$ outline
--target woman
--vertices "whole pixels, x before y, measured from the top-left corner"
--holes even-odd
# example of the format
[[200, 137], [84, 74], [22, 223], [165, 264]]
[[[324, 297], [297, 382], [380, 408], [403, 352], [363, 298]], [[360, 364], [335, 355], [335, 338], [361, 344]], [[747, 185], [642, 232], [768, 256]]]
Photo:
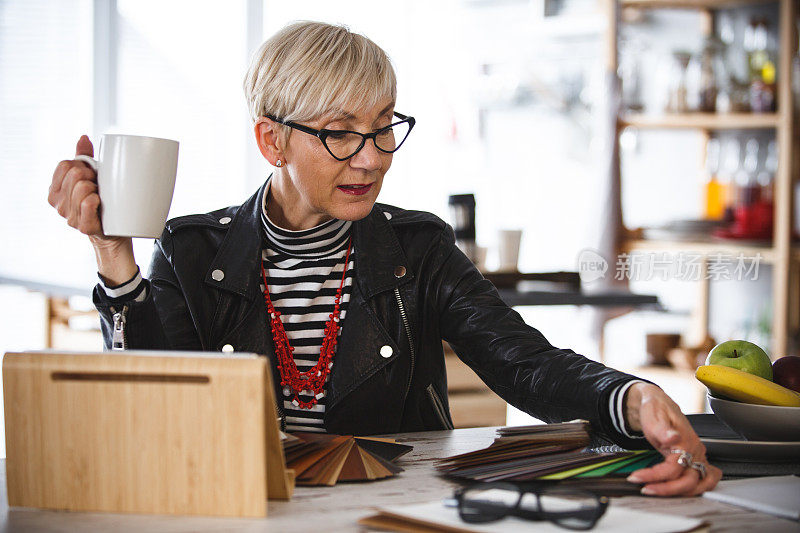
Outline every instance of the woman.
[[[397, 82], [388, 57], [373, 41], [337, 26], [305, 22], [289, 25], [263, 44], [247, 72], [244, 86], [259, 150], [275, 171], [245, 204], [169, 221], [155, 248], [148, 280], [141, 277], [132, 252], [131, 239], [104, 236], [98, 216], [96, 174], [80, 161], [61, 161], [54, 174], [48, 200], [71, 226], [88, 235], [95, 249], [101, 282], [93, 291], [107, 347], [254, 352], [269, 356], [276, 367], [279, 410], [288, 428], [351, 434], [387, 433], [452, 428], [447, 401], [442, 339], [498, 394], [513, 405], [545, 421], [587, 418], [601, 435], [627, 447], [650, 444], [666, 456], [663, 463], [634, 473], [630, 480], [644, 483], [643, 493], [664, 495], [697, 494], [714, 487], [722, 473], [706, 462], [704, 447], [674, 402], [656, 386], [596, 363], [567, 349], [557, 349], [502, 302], [494, 288], [454, 244], [453, 230], [433, 215], [375, 203], [394, 154], [414, 127], [414, 119], [394, 111]], [[84, 135], [77, 144], [77, 154], [93, 155], [91, 142]]]

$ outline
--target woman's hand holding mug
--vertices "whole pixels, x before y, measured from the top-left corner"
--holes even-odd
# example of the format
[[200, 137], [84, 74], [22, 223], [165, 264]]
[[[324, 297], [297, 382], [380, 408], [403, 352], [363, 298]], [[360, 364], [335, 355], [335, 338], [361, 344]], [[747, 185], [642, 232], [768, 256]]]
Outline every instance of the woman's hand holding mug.
[[[86, 162], [78, 160], [66, 160], [60, 162], [56, 167], [49, 190], [48, 201], [68, 223], [72, 227], [88, 236], [94, 248], [99, 272], [110, 286], [120, 284], [130, 279], [136, 274], [137, 268], [134, 257], [131, 238], [106, 236], [103, 232], [99, 210], [100, 198], [98, 193], [97, 174]], [[94, 149], [88, 137], [84, 135], [79, 139], [76, 149], [76, 156], [84, 156], [93, 157]]]

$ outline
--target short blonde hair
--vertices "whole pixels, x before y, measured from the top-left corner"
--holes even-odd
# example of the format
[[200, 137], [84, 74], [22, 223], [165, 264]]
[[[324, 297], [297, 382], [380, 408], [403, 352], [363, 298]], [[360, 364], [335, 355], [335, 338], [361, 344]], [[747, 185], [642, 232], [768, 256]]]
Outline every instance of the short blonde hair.
[[396, 100], [396, 79], [394, 70], [386, 53], [376, 44], [365, 36], [351, 32], [347, 27], [303, 20], [286, 26], [261, 45], [252, 60], [244, 81], [244, 89], [251, 118], [254, 122], [268, 113], [282, 120], [306, 121], [315, 119], [337, 110], [357, 111], [370, 108], [387, 99]]

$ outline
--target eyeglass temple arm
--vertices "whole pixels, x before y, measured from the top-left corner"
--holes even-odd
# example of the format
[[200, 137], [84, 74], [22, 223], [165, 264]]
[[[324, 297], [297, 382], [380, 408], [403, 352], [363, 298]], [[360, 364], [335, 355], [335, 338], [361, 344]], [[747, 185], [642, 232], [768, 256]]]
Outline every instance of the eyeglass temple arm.
[[416, 123], [416, 119], [414, 117], [405, 115], [396, 112], [393, 114], [402, 120], [404, 120], [408, 121], [410, 129], [412, 129]]
[[319, 137], [320, 131], [291, 121], [287, 121], [281, 120], [274, 116], [269, 114], [267, 114], [264, 116], [276, 122], [290, 127]]

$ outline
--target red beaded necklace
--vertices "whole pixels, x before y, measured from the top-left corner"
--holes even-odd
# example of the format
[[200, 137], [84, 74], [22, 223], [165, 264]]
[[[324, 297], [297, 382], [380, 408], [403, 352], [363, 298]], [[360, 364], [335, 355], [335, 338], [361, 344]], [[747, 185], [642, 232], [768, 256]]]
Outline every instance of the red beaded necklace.
[[[278, 360], [278, 367], [281, 377], [280, 385], [290, 390], [284, 390], [285, 394], [294, 393], [293, 404], [303, 409], [311, 409], [324, 395], [323, 390], [332, 366], [332, 360], [334, 355], [338, 332], [340, 328], [340, 303], [348, 266], [352, 243], [352, 238], [350, 238], [344, 265], [341, 283], [336, 293], [334, 309], [325, 326], [323, 343], [320, 349], [320, 356], [315, 366], [304, 372], [300, 373], [292, 356], [294, 350], [289, 341], [280, 318], [280, 312], [275, 310], [270, 297], [265, 270], [262, 261], [261, 266], [262, 277], [264, 284], [264, 296], [270, 321], [275, 350]], [[299, 399], [300, 392], [313, 396], [308, 402]]]

